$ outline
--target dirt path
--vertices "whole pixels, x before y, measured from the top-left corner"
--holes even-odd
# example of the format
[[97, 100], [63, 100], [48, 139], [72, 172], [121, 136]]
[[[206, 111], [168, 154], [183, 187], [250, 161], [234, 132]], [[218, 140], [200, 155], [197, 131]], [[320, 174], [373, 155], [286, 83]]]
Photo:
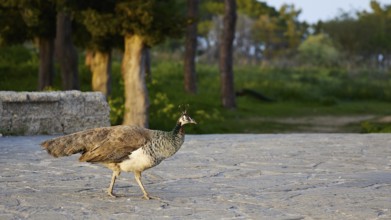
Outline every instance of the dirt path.
[[364, 115], [360, 116], [317, 116], [305, 117], [285, 118], [281, 119], [273, 120], [274, 122], [292, 125], [297, 125], [297, 132], [303, 132], [326, 133], [332, 133], [349, 132], [349, 131], [353, 132], [357, 129], [352, 125], [357, 125], [364, 121], [383, 121], [381, 122], [391, 121], [391, 116], [385, 117], [379, 119], [375, 116], [371, 115]]

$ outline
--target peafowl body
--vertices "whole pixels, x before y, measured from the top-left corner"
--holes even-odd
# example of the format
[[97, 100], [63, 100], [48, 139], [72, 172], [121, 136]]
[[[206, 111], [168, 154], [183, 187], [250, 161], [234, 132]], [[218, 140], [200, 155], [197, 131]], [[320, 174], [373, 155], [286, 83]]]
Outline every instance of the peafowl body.
[[183, 126], [190, 123], [197, 124], [185, 111], [178, 120], [176, 125], [173, 130], [169, 132], [156, 130], [152, 130], [136, 126], [125, 126], [127, 125], [91, 129], [60, 137], [44, 141], [41, 145], [48, 153], [55, 157], [67, 156], [78, 153], [82, 153], [79, 159], [80, 162], [100, 163], [106, 166], [113, 171], [111, 182], [108, 191], [109, 195], [115, 197], [113, 193], [113, 189], [116, 178], [120, 175], [121, 171], [134, 173], [137, 182], [143, 192], [143, 196], [146, 200], [151, 198], [145, 189], [141, 181], [141, 172], [157, 165], [163, 160], [172, 156], [179, 150], [183, 143], [185, 134]]

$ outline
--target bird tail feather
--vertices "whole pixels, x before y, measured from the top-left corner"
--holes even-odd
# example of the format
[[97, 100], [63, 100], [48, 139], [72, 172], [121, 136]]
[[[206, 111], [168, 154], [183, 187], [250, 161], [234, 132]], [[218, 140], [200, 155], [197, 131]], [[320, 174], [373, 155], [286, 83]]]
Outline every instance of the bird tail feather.
[[69, 156], [73, 154], [84, 152], [86, 149], [86, 143], [81, 142], [77, 137], [76, 138], [74, 133], [73, 135], [68, 135], [48, 140], [41, 143], [41, 146], [51, 155], [55, 157], [58, 157]]

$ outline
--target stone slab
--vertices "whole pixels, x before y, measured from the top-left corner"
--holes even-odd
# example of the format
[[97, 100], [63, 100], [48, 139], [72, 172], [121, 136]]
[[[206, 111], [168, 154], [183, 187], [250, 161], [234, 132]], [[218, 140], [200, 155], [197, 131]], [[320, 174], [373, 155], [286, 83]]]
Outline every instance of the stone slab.
[[133, 174], [122, 173], [113, 191], [123, 196], [114, 199], [106, 195], [106, 190], [110, 181], [111, 171], [99, 165], [78, 162], [76, 155], [63, 158], [53, 158], [38, 147], [40, 142], [54, 136], [0, 137], [0, 219], [180, 219], [391, 219], [391, 134], [285, 134], [249, 135], [188, 135], [182, 149], [175, 155], [158, 166], [143, 173], [143, 180], [146, 188], [152, 196], [161, 198], [148, 201], [141, 199], [142, 194], [134, 179]]
[[67, 134], [96, 127], [110, 126], [110, 121], [109, 116], [110, 110], [107, 102], [101, 92], [62, 91], [50, 92], [24, 92], [0, 91], [0, 134], [9, 135], [25, 135], [48, 134]]

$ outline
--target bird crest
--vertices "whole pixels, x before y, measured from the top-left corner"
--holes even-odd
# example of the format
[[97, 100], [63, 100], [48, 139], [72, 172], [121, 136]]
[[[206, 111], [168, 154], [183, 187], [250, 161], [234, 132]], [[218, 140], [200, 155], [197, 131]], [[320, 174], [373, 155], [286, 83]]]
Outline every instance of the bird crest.
[[180, 111], [182, 115], [187, 115], [188, 110], [189, 108], [189, 104], [184, 104], [186, 105], [179, 105], [178, 108]]

